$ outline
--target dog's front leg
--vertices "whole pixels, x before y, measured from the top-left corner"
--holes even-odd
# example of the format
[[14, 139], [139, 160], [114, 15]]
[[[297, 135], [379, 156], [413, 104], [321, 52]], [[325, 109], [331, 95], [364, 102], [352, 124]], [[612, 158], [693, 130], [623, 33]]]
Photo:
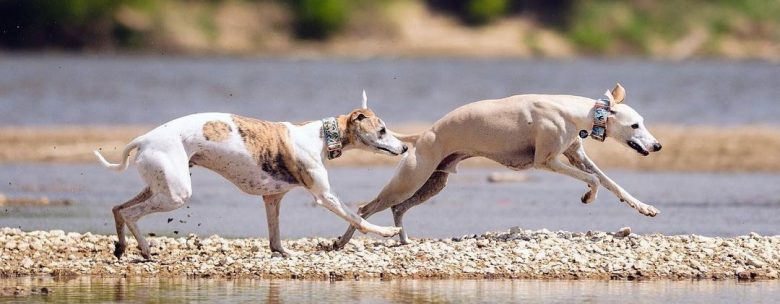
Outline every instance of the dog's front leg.
[[[589, 174], [595, 174], [595, 172], [589, 168], [582, 160], [587, 157], [583, 148], [582, 149], [581, 141], [577, 140], [563, 153], [570, 163], [572, 165], [578, 169]], [[587, 204], [592, 203], [597, 197], [598, 191], [598, 187], [593, 187], [589, 185], [589, 190], [581, 198], [582, 203]]]
[[609, 190], [619, 198], [623, 202], [624, 202], [644, 215], [653, 217], [661, 213], [658, 209], [650, 205], [643, 203], [635, 198], [616, 183], [600, 170], [596, 165], [584, 152], [581, 147], [578, 154], [584, 166], [596, 175], [603, 186]]
[[375, 225], [367, 221], [349, 209], [345, 207], [335, 195], [329, 192], [326, 192], [315, 195], [316, 201], [318, 204], [323, 206], [332, 212], [343, 218], [363, 233], [373, 233], [385, 237], [390, 237], [398, 234], [402, 230], [398, 227], [386, 227]]
[[385, 237], [390, 237], [396, 235], [400, 232], [400, 228], [391, 226], [387, 227], [379, 226], [373, 224], [367, 221], [353, 211], [345, 207], [340, 201], [335, 194], [330, 191], [330, 186], [327, 177], [327, 172], [323, 169], [319, 170], [312, 170], [311, 174], [313, 183], [308, 190], [314, 197], [317, 204], [322, 206], [344, 219], [363, 233], [373, 233]]
[[590, 191], [581, 197], [581, 201], [584, 203], [589, 203], [596, 199], [599, 183], [599, 179], [594, 175], [570, 166], [562, 162], [558, 158], [553, 158], [545, 162], [537, 165], [537, 167], [572, 177], [582, 181], [589, 185]]

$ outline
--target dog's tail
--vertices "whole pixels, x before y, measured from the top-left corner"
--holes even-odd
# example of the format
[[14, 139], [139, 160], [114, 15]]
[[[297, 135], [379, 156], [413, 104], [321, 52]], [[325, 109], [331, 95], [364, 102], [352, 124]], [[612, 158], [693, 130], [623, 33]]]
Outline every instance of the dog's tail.
[[404, 134], [395, 132], [391, 130], [390, 132], [393, 136], [397, 138], [403, 142], [412, 143], [412, 144], [416, 143], [419, 138], [420, 138], [420, 134]]
[[136, 138], [127, 145], [124, 149], [122, 153], [122, 159], [121, 163], [113, 164], [108, 162], [97, 149], [93, 151], [94, 154], [103, 166], [109, 169], [119, 172], [124, 171], [129, 165], [129, 160], [131, 151], [135, 149], [139, 146], [139, 138]]

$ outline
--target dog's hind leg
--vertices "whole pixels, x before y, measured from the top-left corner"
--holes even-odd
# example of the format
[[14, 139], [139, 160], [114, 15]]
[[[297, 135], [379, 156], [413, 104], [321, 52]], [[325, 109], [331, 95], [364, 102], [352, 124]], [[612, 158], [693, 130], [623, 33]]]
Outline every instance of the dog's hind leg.
[[282, 246], [281, 241], [279, 227], [279, 213], [281, 201], [285, 194], [284, 193], [262, 196], [265, 203], [270, 248], [272, 252], [277, 252], [286, 256], [289, 254]]
[[142, 256], [146, 259], [150, 259], [150, 247], [137, 226], [137, 221], [144, 216], [151, 213], [172, 211], [186, 204], [192, 193], [188, 162], [186, 155], [183, 150], [178, 153], [168, 151], [164, 154], [159, 151], [155, 153], [139, 152], [136, 162], [140, 173], [150, 188], [151, 195], [148, 199], [140, 203], [124, 208], [119, 211], [127, 226], [136, 239]]
[[[414, 195], [414, 193], [424, 185], [436, 168], [439, 163], [441, 158], [435, 155], [427, 155], [422, 153], [430, 153], [431, 149], [421, 147], [424, 143], [418, 143], [417, 148], [409, 153], [402, 161], [398, 170], [390, 181], [373, 201], [360, 207], [358, 213], [362, 218], [367, 218], [376, 213], [401, 203]], [[341, 249], [346, 245], [354, 234], [355, 230], [355, 226], [350, 226], [344, 234], [334, 242], [334, 249]]]
[[118, 205], [112, 208], [112, 211], [115, 221], [116, 228], [118, 241], [115, 244], [114, 255], [120, 260], [126, 248], [125, 225], [125, 221], [120, 212], [122, 209], [130, 207], [138, 204], [143, 202], [151, 197], [151, 192], [149, 187], [147, 187], [133, 198], [126, 202], [120, 205]]
[[402, 220], [404, 213], [414, 206], [421, 204], [437, 194], [446, 186], [449, 173], [441, 171], [435, 171], [425, 184], [410, 198], [404, 201], [403, 203], [393, 206], [392, 209], [395, 226], [401, 228], [399, 235], [400, 242], [403, 244], [408, 244], [409, 242], [406, 229], [403, 226]]

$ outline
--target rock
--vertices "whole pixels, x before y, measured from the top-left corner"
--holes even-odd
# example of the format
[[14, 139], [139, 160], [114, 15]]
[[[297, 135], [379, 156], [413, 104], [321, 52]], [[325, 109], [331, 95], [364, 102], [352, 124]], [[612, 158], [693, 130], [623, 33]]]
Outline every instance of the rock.
[[543, 251], [539, 251], [535, 256], [533, 260], [535, 261], [539, 261], [545, 258], [546, 256], [545, 252]]
[[629, 227], [622, 227], [624, 228], [620, 228], [614, 235], [616, 237], [622, 238], [627, 236], [631, 234], [631, 228]]
[[9, 241], [5, 244], [4, 248], [8, 250], [13, 250], [17, 248], [17, 243], [14, 241]]
[[751, 256], [747, 256], [746, 259], [746, 264], [751, 265], [756, 267], [761, 268], [765, 265], [765, 263], [760, 261], [757, 259]]
[[332, 244], [332, 239], [312, 238], [285, 241], [285, 247], [300, 254], [284, 258], [280, 253], [269, 253], [266, 239], [229, 239], [216, 236], [201, 239], [194, 235], [175, 238], [153, 237], [152, 262], [139, 261], [140, 257], [135, 241], [130, 237], [125, 255], [118, 262], [112, 252], [115, 236], [40, 231], [26, 232], [11, 228], [0, 228], [0, 273], [27, 275], [77, 276], [90, 275], [113, 277], [137, 276], [142, 277], [164, 276], [175, 277], [314, 279], [393, 278], [507, 278], [563, 279], [571, 277], [597, 279], [708, 278], [777, 279], [780, 272], [780, 236], [746, 236], [731, 238], [713, 238], [696, 236], [628, 235], [627, 239], [619, 239], [621, 233], [588, 232], [590, 234], [548, 230], [526, 231], [514, 226], [508, 232], [488, 233], [448, 239], [417, 239], [408, 245], [396, 246], [397, 242], [381, 239], [355, 238], [345, 250], [335, 251], [321, 244]]
[[24, 258], [21, 264], [23, 268], [28, 269], [32, 267], [34, 263], [33, 260], [28, 257], [24, 257]]

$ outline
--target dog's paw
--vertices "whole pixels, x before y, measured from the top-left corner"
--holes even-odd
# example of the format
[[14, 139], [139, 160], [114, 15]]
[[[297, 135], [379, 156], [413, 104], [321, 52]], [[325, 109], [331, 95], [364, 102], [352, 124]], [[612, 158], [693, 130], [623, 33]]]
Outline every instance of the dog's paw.
[[589, 204], [595, 201], [596, 195], [592, 195], [592, 193], [593, 192], [589, 191], [584, 194], [583, 194], [581, 198], [581, 202], [584, 204]]
[[280, 250], [272, 250], [272, 257], [280, 257], [287, 258], [299, 256], [303, 255], [303, 253], [296, 251], [284, 249]]
[[348, 242], [349, 241], [342, 241], [342, 237], [340, 237], [333, 241], [332, 245], [328, 248], [321, 248], [324, 249], [326, 251], [336, 251], [340, 250], [344, 248]]
[[126, 245], [123, 245], [118, 242], [115, 242], [115, 246], [113, 254], [114, 254], [116, 258], [121, 260], [121, 258], [126, 249]]
[[402, 228], [398, 227], [382, 227], [376, 231], [377, 234], [384, 237], [391, 237], [396, 235], [399, 234]]
[[410, 244], [410, 240], [406, 237], [401, 237], [399, 240], [399, 244], [402, 245], [406, 245]]
[[661, 213], [658, 209], [650, 205], [645, 205], [637, 208], [638, 211], [645, 216], [654, 217]]

